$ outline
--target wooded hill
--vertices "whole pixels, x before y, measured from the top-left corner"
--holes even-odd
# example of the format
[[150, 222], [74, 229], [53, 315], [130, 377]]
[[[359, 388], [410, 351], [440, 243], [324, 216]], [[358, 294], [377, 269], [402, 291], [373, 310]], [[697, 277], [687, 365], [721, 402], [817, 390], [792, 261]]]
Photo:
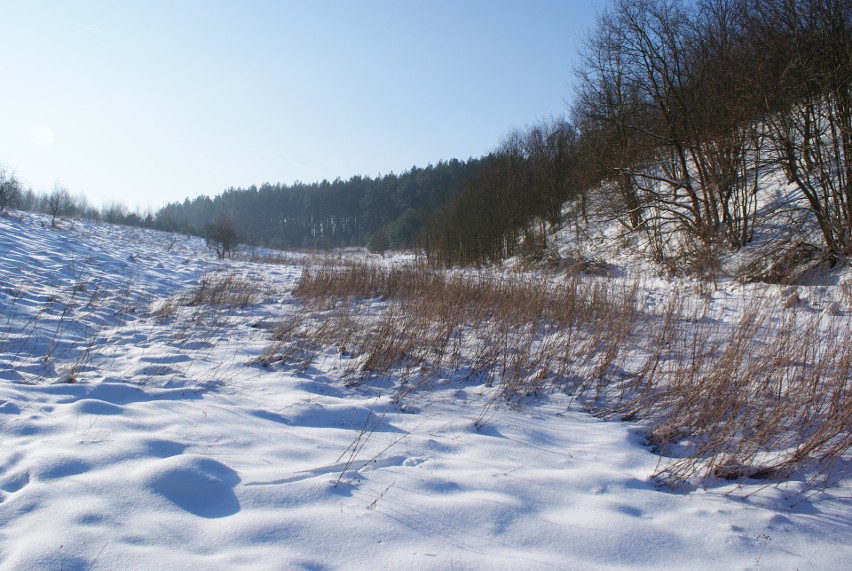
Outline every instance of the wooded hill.
[[387, 240], [383, 247], [406, 248], [413, 247], [428, 213], [447, 200], [454, 190], [478, 173], [484, 161], [473, 159], [467, 161], [451, 160], [422, 168], [414, 167], [400, 174], [390, 174], [374, 178], [354, 176], [347, 180], [324, 181], [309, 184], [297, 182], [291, 185], [267, 183], [246, 188], [231, 188], [213, 198], [203, 196], [165, 206], [156, 215], [157, 225], [164, 229], [200, 232], [219, 215], [231, 216], [243, 239], [249, 243], [277, 248], [327, 248], [368, 244], [372, 236]]
[[275, 247], [327, 247], [371, 243], [375, 248], [420, 246], [436, 264], [474, 264], [495, 261], [521, 252], [546, 251], [549, 230], [563, 222], [562, 203], [575, 200], [579, 217], [584, 215], [588, 193], [596, 193], [626, 228], [646, 236], [658, 261], [680, 261], [682, 266], [711, 265], [721, 252], [739, 249], [750, 242], [758, 223], [758, 196], [768, 171], [782, 171], [795, 190], [790, 208], [804, 213], [818, 231], [826, 257], [832, 261], [852, 252], [852, 16], [852, 0], [614, 0], [602, 14], [582, 53], [577, 96], [570, 110], [571, 121], [545, 121], [509, 135], [489, 156], [464, 162], [455, 160], [395, 175], [296, 185], [264, 184], [260, 188], [230, 189], [211, 200], [205, 196], [164, 207], [155, 217], [161, 227], [202, 230], [218, 213], [231, 216], [248, 241]]
[[[369, 245], [372, 250], [418, 247], [436, 265], [491, 263], [518, 254], [542, 258], [552, 252], [551, 232], [564, 223], [589, 224], [587, 204], [603, 205], [604, 219], [620, 221], [626, 231], [644, 240], [653, 259], [679, 272], [713, 269], [722, 255], [749, 244], [760, 224], [787, 225], [807, 238], [830, 265], [852, 252], [852, 0], [613, 0], [600, 16], [582, 51], [577, 92], [566, 119], [547, 120], [510, 134], [487, 156], [466, 161], [454, 160], [373, 178], [358, 176], [343, 180], [230, 188], [211, 199], [207, 195], [168, 205], [149, 216], [133, 215], [111, 207], [100, 215], [112, 221], [204, 234], [215, 220], [229, 223], [246, 243], [281, 248]], [[783, 218], [773, 218], [760, 204], [769, 189], [784, 196]], [[49, 198], [31, 196], [24, 203], [45, 209]]]

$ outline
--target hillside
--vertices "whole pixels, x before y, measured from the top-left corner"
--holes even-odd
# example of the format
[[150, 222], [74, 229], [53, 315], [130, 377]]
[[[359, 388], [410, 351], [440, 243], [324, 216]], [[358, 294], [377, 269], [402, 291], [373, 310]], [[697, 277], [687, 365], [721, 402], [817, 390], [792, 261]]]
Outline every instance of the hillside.
[[[342, 255], [311, 260], [308, 255], [261, 252], [264, 257], [219, 262], [199, 238], [64, 219], [56, 229], [42, 215], [14, 212], [0, 221], [0, 569], [232, 568], [237, 569], [445, 569], [704, 568], [843, 569], [852, 566], [849, 450], [824, 462], [801, 462], [784, 479], [714, 478], [698, 469], [669, 486], [659, 472], [680, 457], [674, 446], [663, 451], [650, 445], [649, 432], [664, 413], [651, 408], [628, 423], [604, 411], [623, 381], [646, 361], [665, 313], [679, 299], [684, 335], [706, 330], [723, 344], [750, 308], [763, 307], [765, 322], [748, 341], [768, 353], [777, 348], [771, 335], [786, 323], [812, 333], [819, 351], [843, 356], [852, 330], [852, 296], [846, 275], [796, 288], [726, 281], [716, 290], [685, 279], [654, 276], [617, 246], [618, 236], [600, 237], [610, 269], [609, 277], [501, 270], [467, 272], [482, 283], [545, 283], [585, 294], [595, 291], [629, 315], [633, 330], [623, 340], [623, 349], [606, 362], [584, 322], [578, 325], [572, 343], [588, 348], [595, 361], [562, 364], [545, 348], [565, 346], [559, 331], [549, 330], [513, 351], [522, 370], [529, 354], [554, 357], [536, 362], [542, 383], [507, 396], [510, 367], [492, 362], [477, 375], [495, 313], [482, 320], [486, 329], [464, 328], [452, 333], [458, 355], [444, 359], [431, 354], [391, 353], [393, 345], [362, 353], [384, 324], [403, 340], [412, 305], [394, 305], [394, 294], [370, 295], [341, 304], [311, 291], [304, 267], [315, 277], [349, 263]], [[381, 259], [353, 252], [358, 261], [370, 260], [388, 272], [413, 267], [410, 257]], [[582, 374], [601, 371], [597, 397]], [[384, 368], [366, 360], [383, 354], [395, 356]], [[566, 256], [572, 249], [568, 227], [560, 243]], [[825, 378], [840, 365], [825, 356]], [[526, 384], [538, 376], [519, 372], [515, 378]], [[672, 352], [664, 367], [680, 368]], [[792, 349], [788, 369], [798, 368]], [[848, 377], [838, 386], [848, 395]]]

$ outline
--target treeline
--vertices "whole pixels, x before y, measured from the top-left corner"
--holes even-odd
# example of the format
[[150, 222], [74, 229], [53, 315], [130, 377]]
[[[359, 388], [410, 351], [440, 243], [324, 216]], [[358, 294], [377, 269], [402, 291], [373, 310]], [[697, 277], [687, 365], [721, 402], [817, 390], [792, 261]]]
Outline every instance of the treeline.
[[58, 218], [68, 217], [102, 221], [109, 223], [154, 228], [158, 227], [154, 212], [150, 211], [143, 213], [130, 211], [123, 204], [117, 203], [108, 204], [99, 209], [91, 204], [85, 194], [73, 194], [65, 187], [58, 184], [49, 192], [38, 192], [23, 186], [14, 174], [0, 166], [0, 215], [6, 214], [9, 209], [16, 209], [47, 214], [51, 216], [51, 223], [55, 224]]
[[547, 255], [548, 232], [563, 223], [562, 203], [573, 200], [572, 216], [584, 220], [587, 202], [593, 201], [601, 212], [644, 237], [655, 259], [678, 271], [713, 272], [722, 253], [748, 245], [761, 222], [758, 199], [762, 187], [780, 184], [766, 173], [784, 173], [795, 198], [784, 210], [801, 213], [818, 230], [828, 262], [852, 253], [852, 0], [614, 0], [602, 14], [582, 53], [577, 96], [570, 109], [571, 123], [549, 122], [512, 135], [485, 161], [485, 167], [431, 217], [422, 241], [433, 262], [466, 264], [492, 261], [518, 254]]
[[390, 174], [374, 178], [355, 176], [347, 180], [324, 181], [310, 184], [298, 182], [291, 185], [265, 183], [259, 187], [231, 188], [213, 198], [202, 196], [167, 205], [155, 214], [157, 225], [164, 229], [200, 233], [218, 216], [225, 215], [232, 219], [244, 242], [276, 248], [326, 248], [372, 244], [376, 250], [414, 247], [421, 233], [426, 214], [445, 202], [453, 192], [483, 168], [483, 160], [471, 159], [467, 161], [451, 160], [422, 168], [414, 167], [400, 174]]
[[561, 225], [563, 202], [582, 196], [583, 183], [579, 157], [579, 133], [574, 127], [563, 121], [545, 121], [524, 131], [517, 131], [508, 136], [497, 150], [483, 159], [480, 171], [457, 188], [449, 200], [431, 214], [420, 238], [420, 243], [432, 263], [444, 265], [465, 265], [495, 262], [520, 253], [539, 258], [547, 253], [550, 230]]
[[578, 133], [569, 123], [553, 120], [510, 135], [495, 151], [484, 157], [465, 161], [453, 160], [374, 178], [358, 176], [349, 179], [287, 185], [266, 183], [259, 187], [231, 188], [214, 197], [202, 196], [167, 205], [156, 213], [156, 228], [206, 235], [213, 226], [234, 225], [243, 242], [275, 248], [328, 248], [358, 245], [380, 252], [390, 249], [417, 248], [425, 252], [431, 261], [440, 264], [477, 264], [513, 256], [519, 246], [541, 250], [546, 243], [547, 229], [560, 223], [562, 203], [578, 195], [581, 186], [575, 170]]

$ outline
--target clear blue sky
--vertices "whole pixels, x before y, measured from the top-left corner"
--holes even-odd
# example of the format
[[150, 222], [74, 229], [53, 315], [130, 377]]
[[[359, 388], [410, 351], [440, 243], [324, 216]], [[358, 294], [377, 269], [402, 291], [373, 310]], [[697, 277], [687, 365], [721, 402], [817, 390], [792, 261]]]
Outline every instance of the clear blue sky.
[[482, 0], [360, 1], [54, 0], [0, 0], [0, 74], [0, 164], [34, 189], [46, 191], [59, 182], [75, 194], [85, 194], [95, 206], [114, 201], [143, 209], [202, 194], [214, 195], [229, 187], [274, 182], [310, 181], [393, 172], [453, 158], [479, 157], [493, 149], [507, 132], [546, 117], [563, 115], [572, 96], [577, 52], [605, 0]]

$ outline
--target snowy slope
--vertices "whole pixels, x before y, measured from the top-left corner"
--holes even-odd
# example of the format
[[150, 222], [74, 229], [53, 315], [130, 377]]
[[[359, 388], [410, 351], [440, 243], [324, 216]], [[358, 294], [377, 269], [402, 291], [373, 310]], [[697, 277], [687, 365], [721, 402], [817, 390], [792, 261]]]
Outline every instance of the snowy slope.
[[[797, 482], [761, 489], [761, 484], [726, 484], [684, 493], [664, 492], [649, 477], [661, 459], [644, 446], [639, 428], [628, 423], [603, 421], [568, 405], [567, 396], [551, 395], [516, 411], [492, 402], [484, 428], [475, 424], [492, 396], [484, 386], [446, 382], [401, 408], [378, 387], [345, 388], [333, 353], [299, 374], [256, 365], [256, 358], [270, 340], [267, 327], [298, 305], [289, 293], [302, 270], [296, 265], [215, 261], [197, 239], [77, 221], [52, 229], [40, 215], [20, 214], [0, 222], [0, 569], [326, 569], [475, 569], [701, 568], [844, 569], [852, 568], [852, 520], [849, 481], [802, 500]], [[173, 304], [202, 281], [226, 275], [259, 286], [252, 303], [244, 307]], [[648, 281], [664, 295], [665, 281]]]

